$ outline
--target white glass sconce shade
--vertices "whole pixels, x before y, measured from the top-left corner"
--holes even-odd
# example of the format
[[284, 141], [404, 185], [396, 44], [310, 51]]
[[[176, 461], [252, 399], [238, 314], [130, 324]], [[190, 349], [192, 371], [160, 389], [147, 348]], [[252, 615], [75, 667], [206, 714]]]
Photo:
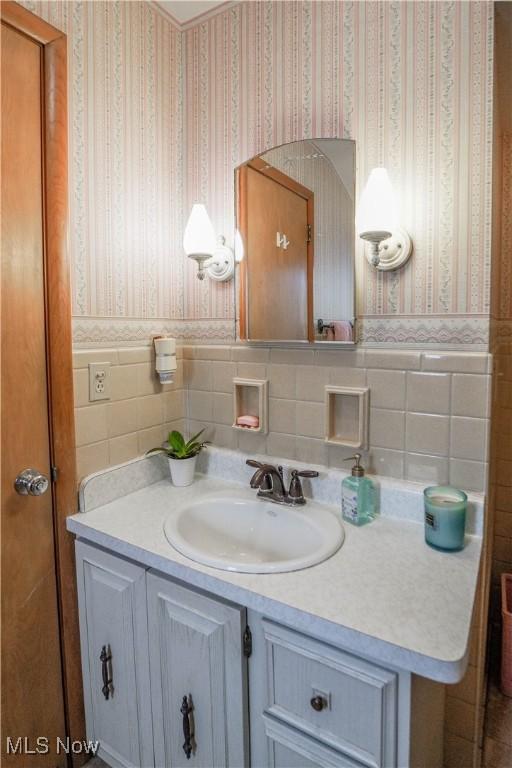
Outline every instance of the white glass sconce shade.
[[237, 228], [235, 232], [234, 243], [234, 247], [235, 259], [238, 263], [242, 261], [244, 257], [244, 247], [242, 235]]
[[387, 170], [381, 167], [372, 169], [360, 199], [356, 219], [356, 228], [358, 236], [370, 243], [366, 253], [367, 260], [373, 266], [381, 270], [393, 270], [403, 265], [411, 255], [412, 249], [411, 241], [407, 232], [399, 227], [398, 210], [395, 194]]
[[375, 168], [371, 172], [360, 199], [356, 221], [357, 230], [360, 237], [369, 232], [384, 232], [388, 237], [397, 225], [397, 207], [394, 192], [386, 168]]
[[183, 245], [186, 255], [198, 263], [197, 278], [203, 281], [206, 273], [213, 280], [221, 282], [228, 280], [232, 277], [234, 270], [234, 262], [233, 251], [225, 243], [225, 238], [221, 235], [217, 238], [211, 221], [204, 205], [196, 202], [193, 207], [184, 231]]
[[183, 244], [186, 255], [193, 258], [197, 255], [211, 257], [215, 251], [216, 245], [216, 239], [214, 229], [206, 208], [203, 204], [195, 203], [193, 207], [184, 231]]

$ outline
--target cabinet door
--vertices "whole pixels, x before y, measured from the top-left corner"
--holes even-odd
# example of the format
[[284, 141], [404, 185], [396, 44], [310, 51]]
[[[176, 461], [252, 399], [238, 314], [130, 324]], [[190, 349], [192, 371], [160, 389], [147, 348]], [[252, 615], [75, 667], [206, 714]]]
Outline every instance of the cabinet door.
[[[191, 768], [242, 768], [247, 765], [248, 720], [247, 715], [246, 662], [242, 652], [242, 636], [245, 629], [245, 609], [205, 595], [150, 571], [147, 578], [152, 706], [156, 765], [160, 768], [175, 768], [187, 766]], [[185, 737], [184, 727], [190, 725], [192, 752], [188, 760], [184, 751]], [[190, 716], [184, 718], [181, 711], [184, 696], [192, 709]]]
[[[99, 548], [77, 541], [76, 551], [84, 693], [88, 739], [100, 741], [99, 755], [111, 766], [130, 766], [144, 768], [154, 765], [150, 700], [145, 569], [123, 558], [109, 554]], [[102, 661], [103, 652], [108, 658]]]

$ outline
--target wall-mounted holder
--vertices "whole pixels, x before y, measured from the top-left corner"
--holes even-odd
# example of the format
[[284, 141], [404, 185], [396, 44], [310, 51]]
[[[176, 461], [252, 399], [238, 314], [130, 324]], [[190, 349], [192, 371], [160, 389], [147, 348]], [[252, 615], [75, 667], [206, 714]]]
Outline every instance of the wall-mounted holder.
[[331, 386], [325, 386], [325, 443], [353, 448], [366, 449], [368, 444], [368, 419], [369, 389]]
[[[265, 435], [268, 431], [268, 380], [263, 380], [240, 378], [233, 378], [233, 393], [234, 413], [233, 428], [247, 432], [253, 432]], [[237, 423], [237, 419], [242, 416], [250, 416], [257, 417], [258, 421], [258, 426], [242, 426]]]
[[153, 338], [156, 356], [155, 365], [155, 369], [159, 377], [161, 384], [167, 384], [172, 383], [177, 366], [176, 357], [176, 342], [174, 338], [164, 337], [157, 337]]

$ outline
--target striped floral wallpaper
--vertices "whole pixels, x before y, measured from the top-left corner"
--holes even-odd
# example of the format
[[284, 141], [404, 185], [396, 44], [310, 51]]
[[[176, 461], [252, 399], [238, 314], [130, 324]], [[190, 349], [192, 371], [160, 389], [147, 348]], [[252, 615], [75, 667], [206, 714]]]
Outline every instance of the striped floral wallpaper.
[[[488, 330], [490, 262], [490, 207], [492, 119], [492, 3], [481, 2], [244, 2], [185, 32], [185, 101], [187, 160], [185, 176], [185, 197], [187, 208], [197, 198], [207, 203], [219, 231], [232, 232], [232, 167], [274, 145], [311, 136], [355, 138], [357, 142], [359, 190], [372, 166], [387, 165], [400, 197], [404, 223], [414, 238], [415, 256], [402, 271], [389, 274], [373, 272], [366, 263], [359, 244], [357, 263], [357, 305], [363, 339], [368, 342], [486, 343]], [[232, 312], [232, 285], [220, 286], [192, 281], [185, 285], [185, 313], [187, 317], [226, 317]]]
[[[29, 0], [22, 4], [68, 34], [70, 251], [72, 259], [73, 311], [75, 318], [75, 340], [114, 340], [137, 333], [146, 340], [150, 329], [159, 330], [167, 318], [182, 318], [184, 273], [181, 246], [183, 220], [182, 199], [183, 149], [182, 122], [182, 33], [157, 6], [146, 2], [116, 0], [91, 2], [44, 2]], [[124, 329], [118, 321], [123, 317]]]
[[386, 164], [400, 194], [404, 222], [414, 238], [415, 252], [410, 264], [398, 274], [376, 274], [367, 267], [358, 243], [357, 272], [357, 306], [363, 340], [369, 343], [486, 344], [488, 334], [492, 97], [492, 2], [351, 2], [347, 0], [315, 2], [240, 2], [182, 32], [154, 3], [134, 1], [65, 2], [26, 0], [22, 4], [68, 33], [70, 96], [70, 240], [73, 268], [75, 341], [83, 343], [143, 340], [154, 330], [169, 330], [178, 336], [222, 340], [233, 336], [234, 285], [196, 281], [194, 265], [185, 263], [181, 245], [182, 228], [191, 203], [199, 198], [207, 204], [218, 231], [230, 235], [233, 225], [233, 166], [277, 143], [314, 136], [355, 138], [357, 142], [359, 187], [373, 165]]

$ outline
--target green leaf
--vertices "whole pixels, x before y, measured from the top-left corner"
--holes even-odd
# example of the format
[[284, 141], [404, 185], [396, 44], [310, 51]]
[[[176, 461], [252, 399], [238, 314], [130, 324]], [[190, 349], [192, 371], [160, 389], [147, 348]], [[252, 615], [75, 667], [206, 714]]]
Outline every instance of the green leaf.
[[186, 443], [185, 447], [188, 451], [189, 450], [191, 446], [195, 443], [198, 437], [204, 432], [204, 428], [203, 428]]
[[181, 453], [185, 447], [185, 441], [182, 434], [178, 431], [174, 430], [175, 431], [170, 432], [168, 438], [168, 442], [172, 450], [177, 453]]
[[184, 459], [197, 455], [208, 442], [198, 442], [197, 439], [204, 431], [204, 427], [203, 429], [186, 442], [182, 434], [176, 430], [169, 433], [166, 447], [156, 447], [147, 451], [146, 455], [153, 453], [165, 453], [169, 458]]

